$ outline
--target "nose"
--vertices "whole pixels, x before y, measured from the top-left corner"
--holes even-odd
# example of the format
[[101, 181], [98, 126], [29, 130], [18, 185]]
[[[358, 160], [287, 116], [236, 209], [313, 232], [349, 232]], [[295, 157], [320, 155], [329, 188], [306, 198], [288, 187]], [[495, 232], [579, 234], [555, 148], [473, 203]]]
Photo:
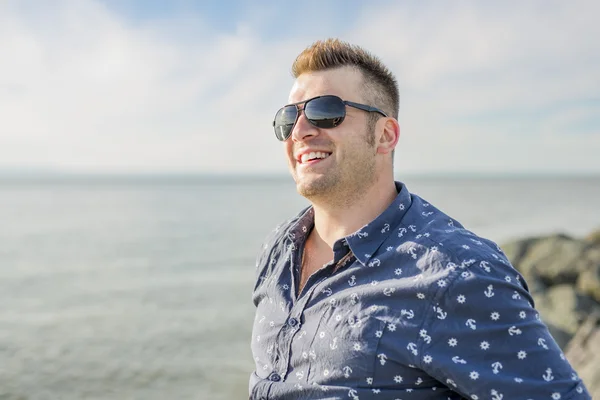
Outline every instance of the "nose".
[[318, 135], [318, 128], [311, 124], [306, 117], [303, 109], [298, 109], [299, 115], [291, 135], [293, 141], [301, 141], [305, 140], [309, 137]]

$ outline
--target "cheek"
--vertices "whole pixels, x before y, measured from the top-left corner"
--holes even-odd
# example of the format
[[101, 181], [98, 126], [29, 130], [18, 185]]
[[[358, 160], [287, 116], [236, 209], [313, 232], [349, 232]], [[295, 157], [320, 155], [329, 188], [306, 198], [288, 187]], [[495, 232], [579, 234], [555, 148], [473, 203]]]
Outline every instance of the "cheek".
[[289, 163], [292, 163], [293, 161], [293, 144], [292, 146], [290, 139], [283, 144], [283, 150], [287, 159]]

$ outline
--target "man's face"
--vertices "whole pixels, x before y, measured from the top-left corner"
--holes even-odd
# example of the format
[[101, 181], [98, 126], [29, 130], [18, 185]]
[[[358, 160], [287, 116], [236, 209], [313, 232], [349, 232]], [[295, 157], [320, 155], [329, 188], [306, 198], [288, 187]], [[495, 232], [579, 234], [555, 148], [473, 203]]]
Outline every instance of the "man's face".
[[[298, 192], [308, 199], [320, 197], [333, 199], [337, 196], [359, 191], [372, 183], [375, 172], [375, 162], [376, 148], [372, 137], [373, 133], [368, 130], [368, 113], [351, 107], [346, 107], [346, 117], [340, 125], [331, 129], [321, 129], [314, 126], [301, 114], [290, 137], [284, 142], [284, 146], [291, 174], [295, 180]], [[336, 95], [345, 100], [368, 104], [368, 99], [361, 98], [363, 79], [360, 73], [352, 68], [343, 68], [302, 74], [296, 80], [289, 97], [289, 103], [295, 103], [322, 95]], [[319, 152], [329, 154], [326, 158], [309, 161], [303, 160], [301, 156], [307, 152]]]

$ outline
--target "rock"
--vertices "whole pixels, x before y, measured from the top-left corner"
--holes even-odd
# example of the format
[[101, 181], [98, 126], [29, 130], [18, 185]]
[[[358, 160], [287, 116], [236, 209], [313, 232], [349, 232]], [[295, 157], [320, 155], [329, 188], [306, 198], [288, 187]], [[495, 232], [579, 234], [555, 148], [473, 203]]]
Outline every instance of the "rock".
[[532, 276], [541, 281], [546, 286], [550, 286], [558, 284], [574, 284], [577, 280], [581, 267], [578, 262], [588, 245], [582, 241], [579, 241], [563, 235], [556, 235], [539, 240], [530, 246], [527, 252], [520, 261], [520, 266], [525, 274]]
[[505, 244], [501, 246], [503, 251], [510, 261], [515, 265], [520, 265], [522, 259], [526, 254], [530, 246], [535, 243], [540, 239], [538, 238], [529, 238], [515, 241]]
[[593, 245], [600, 246], [600, 229], [599, 229], [595, 231], [586, 236], [585, 240]]
[[565, 349], [565, 355], [580, 377], [584, 382], [590, 393], [593, 398], [600, 399], [600, 313], [592, 313], [585, 321]]
[[577, 268], [582, 270], [577, 280], [577, 287], [580, 292], [593, 298], [598, 302], [600, 302], [600, 243], [597, 248], [592, 248], [587, 251], [581, 261], [580, 261], [582, 265]]
[[586, 296], [579, 294], [573, 286], [568, 284], [560, 284], [552, 287], [542, 294], [535, 297], [536, 309], [540, 312], [540, 316], [544, 322], [548, 325], [555, 339], [561, 348], [564, 348], [568, 342], [577, 331], [583, 322], [593, 310], [597, 307], [600, 313], [600, 306], [596, 305], [595, 301]]
[[548, 327], [552, 335], [584, 382], [594, 398], [600, 398], [600, 229], [581, 240], [564, 235], [552, 235], [545, 237], [526, 238], [503, 245], [503, 250], [513, 265], [524, 276], [541, 317]]

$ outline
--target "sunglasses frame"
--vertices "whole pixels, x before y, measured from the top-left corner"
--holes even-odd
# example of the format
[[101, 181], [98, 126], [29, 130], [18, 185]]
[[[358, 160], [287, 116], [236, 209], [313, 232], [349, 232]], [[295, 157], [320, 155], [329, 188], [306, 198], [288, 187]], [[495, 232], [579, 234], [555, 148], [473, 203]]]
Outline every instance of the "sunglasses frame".
[[[290, 137], [301, 114], [304, 110], [309, 102], [321, 98], [334, 98], [339, 100], [344, 105], [364, 111], [369, 112], [375, 112], [380, 114], [385, 117], [389, 116], [381, 109], [363, 104], [341, 99], [339, 96], [333, 95], [321, 95], [295, 103], [288, 104], [282, 107], [276, 112], [275, 117], [284, 109], [287, 107], [295, 106], [296, 110], [296, 117], [291, 129], [286, 137], [281, 140], [277, 134], [276, 127], [276, 118], [274, 119], [272, 124], [274, 129], [276, 138], [281, 141], [286, 141]], [[344, 114], [340, 118], [339, 122], [330, 128], [326, 128], [318, 127], [310, 118], [306, 118], [310, 124], [321, 129], [331, 129], [341, 125], [347, 115], [344, 107]], [[298, 106], [304, 104], [303, 109]]]

